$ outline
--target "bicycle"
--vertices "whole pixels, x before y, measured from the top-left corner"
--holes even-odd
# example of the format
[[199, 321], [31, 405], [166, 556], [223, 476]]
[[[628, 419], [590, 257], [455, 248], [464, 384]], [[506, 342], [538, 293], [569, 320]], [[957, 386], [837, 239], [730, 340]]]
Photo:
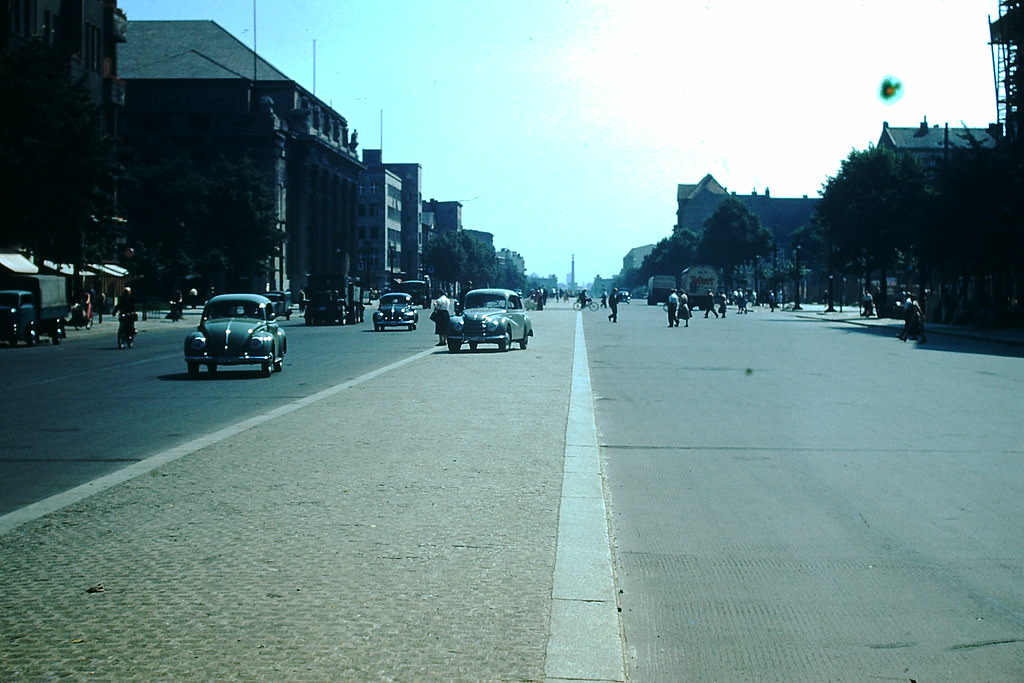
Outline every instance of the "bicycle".
[[588, 307], [591, 311], [599, 311], [599, 306], [598, 302], [593, 299], [589, 299], [586, 304], [584, 304], [577, 300], [573, 303], [572, 307], [574, 311], [581, 311], [584, 306]]

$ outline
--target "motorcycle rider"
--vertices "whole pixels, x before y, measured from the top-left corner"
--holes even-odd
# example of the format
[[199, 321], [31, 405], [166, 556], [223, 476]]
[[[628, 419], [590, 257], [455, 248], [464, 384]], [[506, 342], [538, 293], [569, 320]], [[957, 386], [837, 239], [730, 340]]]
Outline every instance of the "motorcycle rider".
[[119, 322], [118, 338], [119, 346], [120, 347], [122, 339], [126, 340], [129, 346], [136, 333], [134, 324], [137, 318], [135, 303], [131, 288], [126, 286], [123, 290], [112, 312], [117, 314]]

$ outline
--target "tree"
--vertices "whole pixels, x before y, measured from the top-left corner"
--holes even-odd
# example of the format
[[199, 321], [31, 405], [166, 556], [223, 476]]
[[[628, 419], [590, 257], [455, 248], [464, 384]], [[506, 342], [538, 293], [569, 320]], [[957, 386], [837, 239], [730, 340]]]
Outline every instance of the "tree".
[[822, 198], [817, 208], [817, 216], [826, 230], [840, 267], [861, 267], [865, 274], [874, 270], [889, 271], [896, 263], [898, 258], [910, 253], [924, 235], [929, 189], [927, 172], [915, 157], [883, 148], [872, 147], [864, 151], [853, 150], [843, 163], [838, 174], [828, 179], [822, 192]]
[[697, 251], [698, 260], [716, 266], [722, 271], [726, 286], [731, 288], [733, 275], [737, 267], [744, 263], [754, 261], [756, 257], [770, 255], [773, 248], [773, 237], [770, 231], [763, 227], [758, 216], [754, 214], [738, 199], [730, 197], [722, 201], [711, 216], [705, 222], [706, 229], [701, 238]]
[[676, 229], [672, 235], [658, 242], [652, 252], [645, 257], [637, 276], [639, 282], [646, 282], [651, 276], [670, 274], [676, 275], [682, 270], [695, 262], [699, 237], [692, 231], [685, 229]]
[[462, 267], [465, 261], [466, 257], [462, 242], [458, 238], [458, 234], [454, 232], [438, 232], [431, 235], [424, 250], [423, 257], [424, 263], [430, 268], [433, 275], [433, 279], [438, 285], [449, 287], [462, 279]]
[[273, 200], [262, 176], [249, 160], [232, 162], [221, 160], [207, 173], [202, 173], [187, 156], [177, 155], [153, 165], [141, 164], [130, 168], [125, 181], [125, 211], [129, 224], [129, 242], [136, 252], [135, 270], [156, 286], [167, 290], [182, 278], [196, 277], [211, 282], [228, 281], [261, 275], [267, 260], [278, 253], [284, 234], [277, 224]]
[[79, 265], [87, 260], [106, 256], [104, 249], [111, 243], [113, 206], [112, 182], [115, 166], [113, 142], [103, 132], [102, 116], [83, 83], [70, 80], [67, 61], [56, 47], [35, 39], [0, 57], [0, 163], [6, 168], [0, 186], [0, 203], [5, 209], [4, 221], [0, 221], [0, 242], [23, 246], [40, 258]]

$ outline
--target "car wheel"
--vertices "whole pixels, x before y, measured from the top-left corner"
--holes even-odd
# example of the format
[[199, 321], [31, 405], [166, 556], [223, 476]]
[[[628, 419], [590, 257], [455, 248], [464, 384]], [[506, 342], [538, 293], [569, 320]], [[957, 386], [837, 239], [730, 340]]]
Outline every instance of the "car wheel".
[[499, 351], [505, 352], [510, 350], [512, 341], [511, 336], [511, 330], [506, 330], [504, 337], [499, 341], [498, 345]]
[[528, 331], [524, 333], [523, 339], [519, 341], [520, 349], [523, 350], [527, 349], [529, 337]]
[[216, 374], [218, 367], [216, 364], [211, 364], [207, 365], [208, 374]]
[[188, 365], [188, 376], [191, 378], [197, 378], [199, 374], [199, 364], [191, 362]]
[[261, 375], [266, 378], [271, 376], [273, 373], [273, 367], [271, 362], [264, 362], [261, 367]]
[[410, 324], [408, 328], [410, 332], [416, 330], [416, 326], [417, 327], [415, 323], [411, 324]]
[[448, 348], [451, 353], [458, 353], [461, 349], [461, 342], [452, 341], [448, 341], [447, 344]]
[[469, 346], [470, 350], [474, 351], [478, 348], [478, 343], [476, 342], [469, 342]]
[[283, 356], [274, 361], [273, 366], [274, 371], [279, 373], [283, 371]]

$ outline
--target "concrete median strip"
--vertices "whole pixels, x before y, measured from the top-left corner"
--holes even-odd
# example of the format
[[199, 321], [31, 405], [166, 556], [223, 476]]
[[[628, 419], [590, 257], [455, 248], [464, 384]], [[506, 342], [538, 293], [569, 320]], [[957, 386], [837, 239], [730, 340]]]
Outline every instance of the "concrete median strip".
[[605, 498], [582, 317], [577, 315], [570, 404], [567, 423], [563, 481], [552, 597], [551, 621], [545, 673], [547, 681], [625, 681], [625, 672], [620, 623], [616, 599]]
[[127, 466], [112, 473], [6, 514], [0, 517], [0, 536], [21, 525], [63, 508], [97, 493], [156, 469], [161, 466], [260, 425], [318, 402], [438, 351], [432, 347], [425, 350], [347, 381], [249, 418], [240, 422], [166, 450]]

